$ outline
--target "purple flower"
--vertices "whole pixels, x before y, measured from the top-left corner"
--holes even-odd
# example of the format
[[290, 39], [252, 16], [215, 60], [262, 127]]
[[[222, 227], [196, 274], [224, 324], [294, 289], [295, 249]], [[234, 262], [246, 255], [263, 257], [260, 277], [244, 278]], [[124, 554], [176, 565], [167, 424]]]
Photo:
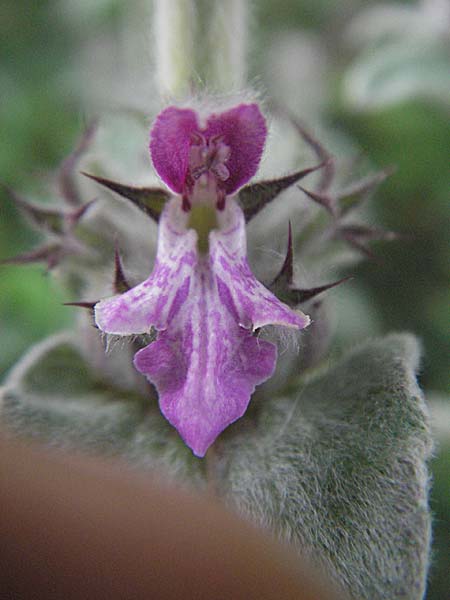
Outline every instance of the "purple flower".
[[253, 335], [256, 329], [271, 324], [301, 329], [309, 324], [309, 318], [281, 302], [253, 276], [247, 261], [245, 223], [243, 212], [232, 195], [256, 173], [267, 135], [265, 120], [256, 104], [241, 104], [225, 112], [210, 115], [202, 125], [193, 110], [170, 107], [160, 113], [152, 127], [150, 149], [154, 166], [160, 177], [176, 195], [167, 202], [160, 219], [157, 255], [153, 271], [148, 279], [125, 293], [99, 302], [95, 308], [96, 323], [103, 332], [121, 335], [132, 335], [157, 330], [157, 340], [135, 354], [134, 365], [157, 387], [161, 411], [197, 456], [204, 456], [208, 448], [225, 428], [244, 414], [255, 387], [273, 375], [276, 362], [276, 346]]

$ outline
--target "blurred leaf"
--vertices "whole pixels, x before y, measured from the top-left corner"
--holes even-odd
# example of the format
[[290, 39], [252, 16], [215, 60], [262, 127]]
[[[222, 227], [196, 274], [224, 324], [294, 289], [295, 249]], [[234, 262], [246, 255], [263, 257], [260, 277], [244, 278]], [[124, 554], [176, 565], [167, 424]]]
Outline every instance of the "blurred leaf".
[[2, 324], [2, 350], [0, 354], [0, 372], [7, 368], [21, 355], [31, 342], [35, 341], [57, 330], [68, 326], [73, 320], [71, 312], [62, 305], [64, 298], [60, 288], [52, 278], [44, 276], [42, 268], [28, 266], [19, 268], [3, 266], [0, 269], [0, 320]]
[[448, 106], [450, 102], [450, 63], [445, 45], [415, 37], [414, 39], [403, 39], [394, 43], [385, 43], [376, 48], [370, 47], [360, 54], [348, 70], [344, 83], [344, 98], [353, 108], [369, 110], [388, 106], [412, 98], [427, 98]]
[[[427, 595], [427, 600], [441, 600], [448, 595], [449, 581], [450, 539], [449, 535], [450, 527], [449, 501], [450, 493], [450, 445], [448, 441], [438, 448], [439, 452], [434, 458], [432, 466], [433, 485], [431, 503], [434, 518], [433, 539], [434, 558], [431, 566], [430, 581], [430, 589]], [[447, 426], [448, 432], [448, 417], [442, 424]]]
[[299, 381], [295, 388], [295, 397], [277, 398], [260, 406], [256, 426], [247, 427], [242, 423], [240, 432], [226, 433], [220, 442], [218, 472], [223, 474], [219, 486], [222, 494], [243, 513], [293, 543], [331, 576], [353, 598], [370, 600], [421, 599], [423, 595], [430, 537], [430, 517], [427, 505], [428, 479], [425, 463], [430, 454], [431, 445], [424, 402], [414, 375], [418, 365], [418, 347], [414, 338], [407, 335], [393, 335], [363, 345], [326, 371]]
[[450, 122], [445, 113], [424, 102], [409, 102], [380, 111], [368, 113], [350, 113], [344, 116], [346, 130], [362, 147], [369, 148], [373, 160], [379, 164], [397, 164], [396, 174], [384, 182], [375, 206], [380, 222], [388, 229], [412, 236], [413, 241], [396, 243], [389, 247], [387, 256], [375, 268], [366, 263], [361, 265], [357, 273], [358, 280], [370, 286], [372, 307], [376, 303], [385, 330], [404, 328], [418, 332], [424, 343], [425, 351], [422, 380], [424, 387], [444, 391], [448, 389], [448, 326], [442, 327], [437, 298], [446, 298], [448, 294], [448, 232], [450, 215], [448, 197], [449, 182], [448, 151], [450, 136]]
[[51, 208], [47, 206], [34, 204], [29, 202], [14, 190], [6, 187], [6, 192], [13, 203], [24, 216], [30, 225], [37, 231], [44, 231], [56, 234], [62, 234], [64, 227], [64, 212], [57, 208]]

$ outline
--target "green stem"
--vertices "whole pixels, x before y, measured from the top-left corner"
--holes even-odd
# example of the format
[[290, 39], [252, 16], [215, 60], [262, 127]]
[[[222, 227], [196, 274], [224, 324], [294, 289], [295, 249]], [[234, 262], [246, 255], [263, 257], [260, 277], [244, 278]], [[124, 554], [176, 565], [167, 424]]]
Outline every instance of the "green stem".
[[197, 80], [200, 85], [205, 85], [218, 92], [227, 92], [241, 89], [245, 84], [246, 76], [247, 8], [248, 2], [244, 0], [196, 0], [197, 38], [199, 42], [196, 46]]
[[195, 61], [194, 50], [194, 32], [195, 10], [193, 0], [154, 0], [155, 11], [154, 26], [156, 46], [156, 73], [159, 90], [162, 97], [181, 97], [188, 93], [192, 76], [192, 68]]
[[246, 71], [246, 48], [247, 0], [155, 0], [155, 28], [157, 67], [157, 78], [160, 92], [163, 97], [183, 97], [194, 89], [208, 88], [214, 92], [228, 92], [242, 89], [245, 83]]

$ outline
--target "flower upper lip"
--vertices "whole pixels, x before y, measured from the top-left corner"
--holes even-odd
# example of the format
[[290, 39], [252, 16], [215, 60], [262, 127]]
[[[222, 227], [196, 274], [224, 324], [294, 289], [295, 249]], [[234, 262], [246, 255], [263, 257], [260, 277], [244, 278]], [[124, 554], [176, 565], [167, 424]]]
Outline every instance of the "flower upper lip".
[[195, 182], [205, 174], [212, 174], [222, 196], [231, 195], [251, 179], [256, 173], [264, 147], [267, 134], [265, 120], [256, 103], [239, 105], [224, 112], [210, 115], [207, 120], [204, 128], [200, 127], [197, 113], [191, 109], [183, 109], [173, 106], [168, 107], [160, 113], [151, 131], [150, 150], [153, 163], [158, 174], [171, 190], [189, 200], [192, 195]]

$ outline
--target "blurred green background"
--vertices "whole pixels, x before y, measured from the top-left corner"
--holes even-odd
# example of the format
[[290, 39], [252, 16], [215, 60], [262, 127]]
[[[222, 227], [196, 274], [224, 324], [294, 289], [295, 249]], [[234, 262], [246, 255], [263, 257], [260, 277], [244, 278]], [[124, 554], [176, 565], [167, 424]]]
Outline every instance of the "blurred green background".
[[[428, 600], [445, 599], [450, 588], [450, 403], [445, 404], [448, 393], [450, 343], [449, 320], [450, 290], [449, 283], [450, 172], [448, 168], [450, 144], [450, 63], [449, 58], [450, 5], [444, 0], [385, 4], [348, 0], [336, 4], [325, 0], [256, 0], [253, 4], [253, 40], [250, 55], [250, 80], [273, 102], [280, 103], [283, 93], [292, 112], [314, 126], [344, 138], [376, 166], [397, 165], [397, 172], [375, 193], [374, 222], [412, 237], [408, 240], [381, 245], [376, 249], [382, 260], [378, 263], [363, 262], [357, 267], [354, 293], [369, 300], [380, 333], [395, 330], [412, 330], [422, 339], [425, 351], [420, 381], [431, 401], [440, 402], [440, 438], [433, 464], [434, 480], [432, 503], [435, 516], [434, 550]], [[0, 10], [0, 181], [33, 199], [45, 200], [41, 192], [49, 174], [71, 150], [87, 119], [110, 103], [111, 90], [135, 85], [120, 80], [122, 71], [115, 63], [136, 59], [135, 82], [150, 77], [150, 19], [146, 2], [43, 0], [3, 0]], [[0, 266], [0, 311], [1, 333], [0, 372], [4, 374], [32, 342], [71, 323], [74, 312], [61, 304], [68, 299], [41, 267]], [[37, 240], [24, 223], [1, 188], [0, 259], [31, 249]], [[354, 332], [341, 338], [341, 343], [352, 344]], [[134, 52], [122, 51], [128, 38]], [[85, 91], [92, 78], [93, 94]], [[140, 27], [133, 36], [132, 28], [138, 22]], [[364, 323], [354, 331], [364, 331]], [[148, 57], [148, 72], [143, 69]]]

